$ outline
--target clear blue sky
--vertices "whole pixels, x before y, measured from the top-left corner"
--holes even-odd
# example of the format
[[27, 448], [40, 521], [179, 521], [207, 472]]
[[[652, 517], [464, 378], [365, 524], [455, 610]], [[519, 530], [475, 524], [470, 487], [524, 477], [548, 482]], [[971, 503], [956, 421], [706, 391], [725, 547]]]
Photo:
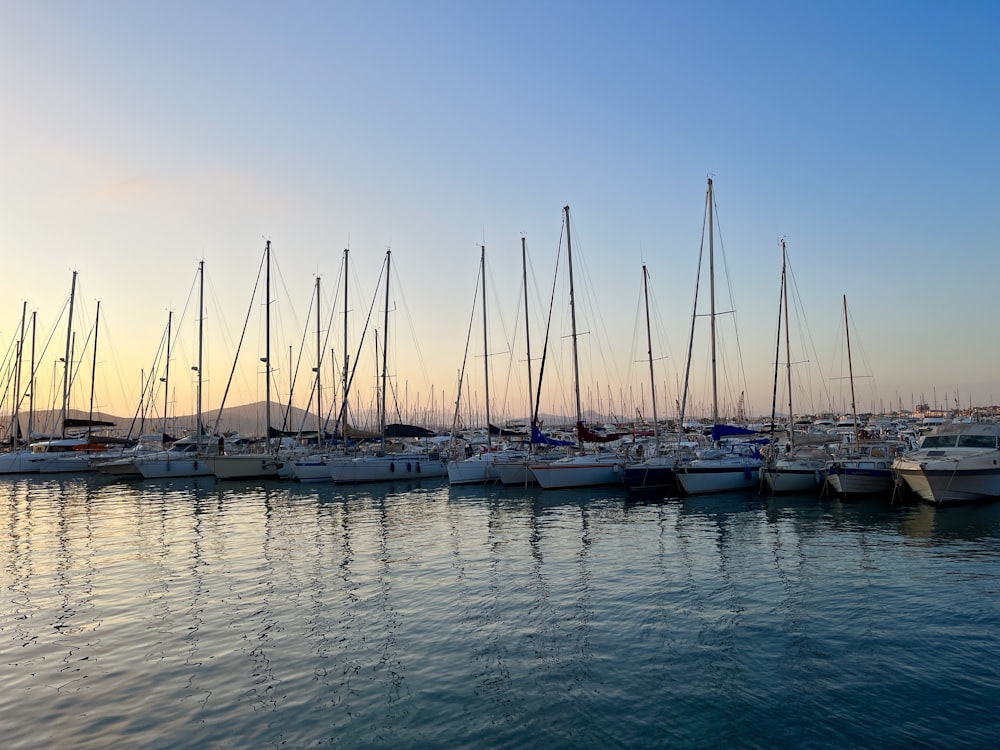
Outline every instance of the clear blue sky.
[[[994, 328], [1000, 261], [996, 240], [1000, 5], [988, 2], [593, 3], [589, 2], [1, 2], [0, 6], [0, 231], [5, 247], [0, 286], [0, 345], [15, 338], [23, 299], [38, 313], [40, 327], [54, 327], [75, 269], [81, 284], [81, 331], [100, 298], [108, 337], [102, 360], [102, 409], [132, 412], [141, 368], [150, 366], [168, 311], [182, 309], [201, 258], [210, 283], [211, 406], [220, 400], [232, 357], [219, 331], [236, 338], [245, 317], [265, 237], [271, 238], [280, 272], [284, 338], [298, 345], [316, 273], [332, 299], [344, 247], [351, 247], [357, 319], [371, 302], [385, 250], [391, 246], [401, 297], [392, 331], [397, 388], [411, 400], [452, 402], [473, 306], [480, 243], [487, 246], [493, 322], [490, 327], [495, 411], [521, 417], [509, 371], [523, 379], [523, 333], [516, 336], [521, 234], [533, 259], [535, 307], [548, 304], [565, 204], [571, 205], [580, 305], [585, 401], [618, 400], [615, 412], [629, 411], [648, 381], [640, 321], [641, 263], [648, 263], [655, 310], [660, 412], [671, 412], [683, 374], [708, 175], [714, 178], [724, 260], [719, 309], [735, 309], [742, 365], [735, 364], [735, 336], [724, 333], [727, 381], [742, 369], [746, 383], [721, 386], [731, 412], [742, 389], [751, 414], [771, 411], [781, 239], [786, 237], [800, 308], [793, 316], [795, 377], [812, 396], [795, 395], [803, 411], [845, 402], [842, 296], [848, 295], [859, 410], [961, 398], [962, 406], [1000, 401], [1000, 353]], [[551, 388], [568, 389], [566, 305], [558, 300]], [[705, 320], [700, 318], [692, 381], [694, 410], [707, 411]], [[178, 412], [190, 411], [190, 334], [175, 361]], [[482, 397], [482, 357], [470, 357], [466, 377]], [[539, 311], [532, 320], [534, 354], [540, 351], [544, 322]], [[548, 391], [553, 410], [571, 405], [571, 396]], [[256, 400], [251, 374], [243, 401]], [[473, 328], [473, 354], [483, 348]]]

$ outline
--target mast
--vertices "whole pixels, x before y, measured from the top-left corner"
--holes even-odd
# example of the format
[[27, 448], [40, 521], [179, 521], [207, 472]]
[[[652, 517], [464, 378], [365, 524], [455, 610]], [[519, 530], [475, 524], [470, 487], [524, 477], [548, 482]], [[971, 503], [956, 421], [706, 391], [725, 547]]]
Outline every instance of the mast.
[[[567, 253], [569, 276], [569, 289], [571, 320], [572, 346], [574, 370], [575, 395], [577, 423], [579, 425], [583, 423], [579, 379], [577, 333], [575, 307], [570, 222], [569, 208], [567, 204], [564, 208], [566, 225]], [[579, 450], [583, 452], [584, 446], [579, 427], [577, 431], [577, 445]]]
[[165, 375], [161, 380], [164, 384], [164, 401], [163, 424], [163, 434], [167, 435], [167, 422], [169, 406], [169, 382], [170, 360], [170, 351], [172, 324], [172, 311], [168, 311], [168, 324], [166, 334], [166, 354]]
[[[526, 238], [522, 235], [521, 239], [522, 253], [522, 280], [524, 291], [526, 347], [528, 382], [529, 414], [532, 415], [531, 424], [531, 428], [533, 428], [534, 420], [534, 411], [531, 358], [529, 312], [527, 282], [526, 243]], [[533, 450], [533, 442], [529, 439], [529, 450]]]
[[348, 279], [349, 249], [344, 249], [344, 327], [343, 331], [344, 341], [344, 361], [342, 377], [343, 405], [341, 411], [342, 424], [341, 429], [341, 435], [344, 445], [345, 455], [347, 450], [348, 394], [349, 361], [348, 342]]
[[653, 427], [655, 446], [655, 453], [659, 454], [658, 415], [657, 410], [656, 393], [651, 338], [651, 332], [648, 295], [648, 271], [647, 267], [644, 263], [642, 266], [644, 295], [645, 310], [647, 333], [647, 341], [652, 403]]
[[381, 377], [382, 385], [380, 397], [380, 430], [382, 442], [384, 445], [386, 434], [386, 397], [387, 375], [388, 329], [389, 302], [390, 284], [391, 250], [387, 250], [386, 255], [386, 277], [384, 317], [382, 363], [382, 375]]
[[714, 248], [714, 226], [713, 209], [714, 199], [712, 178], [707, 179], [707, 201], [709, 248], [710, 296], [711, 363], [713, 398], [713, 424], [719, 424], [717, 372], [716, 337], [716, 310], [715, 287]]
[[484, 357], [485, 391], [485, 396], [486, 400], [485, 409], [487, 425], [487, 444], [488, 448], [492, 446], [490, 424], [491, 426], [489, 379], [489, 367], [488, 365], [489, 357], [487, 331], [487, 309], [486, 286], [485, 253], [485, 246], [484, 243], [481, 247], [482, 302], [483, 306], [483, 335]]
[[77, 275], [77, 271], [73, 271], [72, 276], [66, 343], [65, 355], [63, 359], [63, 393], [61, 413], [62, 420], [61, 429], [61, 438], [65, 439], [66, 432], [65, 427], [65, 420], [68, 414], [69, 382], [71, 359], [73, 312], [75, 299], [75, 292]]
[[321, 392], [321, 374], [322, 356], [321, 321], [320, 311], [321, 299], [320, 289], [321, 285], [321, 279], [317, 275], [316, 282], [316, 322], [317, 330], [316, 335], [317, 355], [316, 376], [316, 399], [317, 421], [317, 450], [321, 449], [323, 437], [323, 426]]
[[203, 335], [204, 313], [204, 260], [199, 262], [199, 299], [198, 354], [196, 400], [197, 416], [196, 434], [200, 445], [200, 439], [203, 435], [202, 398], [203, 372]]
[[96, 376], [97, 348], [99, 328], [100, 310], [101, 303], [99, 299], [96, 304], [96, 312], [94, 334], [94, 345], [92, 359], [92, 369], [87, 432], [87, 442], [90, 443], [92, 433], [93, 411], [93, 406]]
[[36, 342], [37, 311], [32, 311], [32, 331], [31, 354], [29, 389], [29, 412], [27, 428], [27, 434], [29, 442], [34, 429], [34, 403]]
[[271, 264], [270, 253], [271, 240], [267, 240], [265, 251], [266, 272], [265, 277], [265, 335], [266, 339], [265, 352], [265, 357], [262, 361], [265, 365], [266, 426], [266, 433], [265, 442], [268, 452], [270, 451], [271, 430], [271, 380], [270, 376], [271, 338], [270, 304], [271, 300], [270, 283]]
[[788, 306], [786, 248], [784, 238], [781, 242], [782, 256], [782, 290], [785, 334], [786, 366], [788, 397], [789, 444], [790, 448], [794, 448], [794, 416], [792, 398], [791, 359], [790, 350], [790, 339], [788, 314]]
[[27, 300], [23, 300], [22, 313], [19, 338], [17, 345], [15, 370], [14, 375], [14, 398], [12, 411], [11, 432], [11, 450], [16, 449], [20, 430], [19, 415], [21, 380], [22, 364], [24, 345]]
[[852, 364], [850, 343], [848, 314], [846, 298], [846, 293], [843, 297], [843, 301], [845, 324], [845, 330], [849, 370], [849, 375], [851, 387], [852, 417], [853, 416], [855, 439], [855, 445], [859, 447], [859, 430], [857, 421], [857, 417], [855, 396]]

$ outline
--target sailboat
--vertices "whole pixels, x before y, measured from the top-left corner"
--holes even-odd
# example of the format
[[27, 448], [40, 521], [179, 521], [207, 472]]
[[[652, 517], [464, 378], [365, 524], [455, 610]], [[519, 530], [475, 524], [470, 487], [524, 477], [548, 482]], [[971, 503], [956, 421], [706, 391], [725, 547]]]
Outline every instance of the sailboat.
[[[317, 418], [317, 451], [309, 455], [291, 457], [285, 466], [295, 480], [309, 482], [331, 480], [328, 465], [329, 453], [322, 449], [325, 432], [322, 413], [322, 399], [321, 376], [323, 346], [321, 340], [321, 312], [320, 278], [316, 278], [316, 294], [317, 358], [315, 386]], [[344, 274], [344, 362], [343, 377], [345, 399], [344, 403], [346, 411], [347, 377], [348, 360], [347, 355], [347, 321], [348, 299], [347, 293], [349, 249], [345, 249], [343, 262]]]
[[[37, 473], [37, 465], [30, 461], [31, 449], [22, 447], [19, 408], [23, 397], [20, 379], [24, 353], [25, 325], [27, 306], [27, 300], [22, 305], [22, 313], [17, 351], [14, 391], [14, 407], [12, 411], [10, 430], [10, 450], [0, 454], [0, 474]], [[32, 312], [32, 348], [29, 382], [27, 388], [29, 403], [28, 426], [27, 434], [30, 435], [33, 428], [34, 352], [36, 313]]]
[[[487, 317], [485, 246], [481, 245], [480, 271], [482, 290], [483, 340], [484, 352], [485, 412], [487, 427], [487, 441], [485, 450], [463, 458], [454, 458], [447, 463], [448, 484], [483, 484], [497, 479], [493, 469], [496, 455], [492, 448], [490, 404], [489, 357]], [[454, 437], [457, 432], [458, 415], [460, 409], [462, 385], [460, 380], [452, 433]]]
[[197, 374], [196, 397], [196, 425], [195, 434], [178, 439], [168, 450], [136, 458], [134, 464], [144, 479], [202, 476], [210, 476], [214, 473], [212, 467], [205, 459], [205, 455], [209, 453], [218, 454], [217, 441], [210, 441], [204, 432], [202, 406], [204, 310], [204, 261], [200, 261], [198, 269], [199, 287], [198, 344], [198, 364], [192, 368]]
[[[709, 244], [711, 359], [712, 365], [713, 419], [712, 437], [717, 448], [697, 452], [697, 457], [678, 464], [677, 477], [682, 491], [688, 495], [723, 492], [757, 488], [759, 481], [758, 471], [763, 461], [755, 444], [746, 442], [746, 438], [754, 432], [750, 430], [719, 424], [718, 383], [716, 360], [716, 325], [714, 251], [714, 204], [713, 181], [709, 177], [707, 183], [706, 206]], [[737, 441], [728, 441], [729, 436], [738, 436]], [[686, 375], [685, 384], [685, 403], [688, 385]], [[693, 314], [691, 333], [693, 341], [694, 319]], [[691, 356], [689, 350], [688, 367], [689, 373]], [[697, 307], [697, 295], [696, 291], [695, 310]], [[681, 423], [684, 416], [682, 408]]]
[[652, 490], [673, 491], [678, 489], [675, 467], [680, 456], [685, 454], [695, 447], [696, 443], [680, 439], [672, 448], [662, 449], [657, 406], [648, 294], [648, 269], [644, 263], [642, 268], [649, 368], [653, 417], [653, 455], [646, 455], [643, 460], [627, 464], [624, 469], [624, 482], [629, 489], [635, 491], [645, 491]]
[[[388, 335], [384, 335], [385, 343], [382, 349], [381, 389], [379, 407], [380, 447], [376, 454], [331, 458], [328, 462], [330, 477], [334, 483], [360, 483], [390, 481], [401, 479], [433, 478], [447, 476], [447, 463], [438, 450], [424, 450], [405, 443], [391, 443], [386, 440], [391, 436], [386, 417], [386, 400], [388, 376]], [[391, 260], [391, 250], [387, 250], [384, 319], [384, 331], [388, 332]], [[400, 430], [397, 432], [420, 434], [422, 429], [416, 428], [412, 430]]]
[[567, 260], [569, 276], [569, 295], [572, 332], [577, 440], [577, 454], [546, 462], [535, 461], [529, 466], [539, 485], [545, 489], [557, 489], [592, 486], [620, 485], [622, 481], [624, 458], [616, 453], [600, 452], [585, 452], [585, 441], [604, 442], [601, 437], [588, 430], [583, 420], [580, 391], [576, 317], [575, 309], [569, 205], [564, 207], [567, 245]]
[[[68, 417], [70, 388], [74, 379], [72, 367], [74, 338], [72, 328], [76, 281], [77, 275], [74, 271], [70, 299], [67, 332], [66, 355], [64, 359], [63, 394], [61, 413], [61, 437], [33, 443], [30, 447], [32, 454], [30, 460], [40, 473], [83, 473], [97, 471], [90, 461], [94, 459], [110, 458], [115, 455], [111, 445], [119, 441], [106, 438], [96, 439], [93, 434], [93, 427], [114, 427], [114, 422], [94, 420], [93, 411], [98, 334], [100, 325], [100, 302], [98, 300], [94, 326], [93, 358], [91, 368], [90, 408], [87, 420]], [[86, 427], [86, 437], [81, 437], [79, 432], [69, 437], [66, 431], [70, 428], [81, 430]]]
[[252, 478], [277, 479], [282, 463], [272, 448], [271, 399], [271, 325], [270, 315], [271, 295], [271, 242], [267, 239], [265, 249], [264, 261], [265, 269], [265, 356], [260, 359], [265, 368], [265, 416], [266, 428], [264, 446], [264, 453], [254, 453], [230, 455], [222, 454], [205, 455], [203, 459], [209, 466], [216, 477], [223, 480]]
[[[782, 261], [781, 288], [782, 313], [779, 317], [779, 342], [782, 323], [784, 327], [789, 429], [786, 454], [780, 454], [773, 440], [764, 464], [760, 471], [762, 479], [772, 493], [806, 493], [820, 490], [825, 481], [826, 463], [830, 456], [829, 451], [822, 447], [823, 443], [835, 442], [835, 438], [828, 436], [815, 440], [805, 435], [797, 435], [793, 428], [794, 413], [792, 402], [792, 388], [787, 279], [787, 261], [785, 240], [781, 239]], [[775, 371], [775, 383], [777, 387], [778, 358], [776, 352]], [[772, 426], [775, 418], [775, 408], [772, 408]]]
[[536, 479], [529, 465], [537, 460], [535, 449], [536, 443], [534, 439], [538, 421], [537, 400], [533, 395], [528, 295], [526, 238], [522, 236], [521, 241], [522, 269], [522, 283], [524, 299], [526, 356], [527, 370], [527, 390], [529, 401], [529, 411], [532, 416], [528, 452], [511, 452], [496, 458], [493, 464], [493, 470], [500, 482], [506, 486], [524, 486], [536, 484]]
[[826, 463], [828, 485], [841, 497], [878, 495], [891, 496], [894, 484], [892, 465], [895, 456], [902, 448], [902, 444], [896, 441], [862, 439], [858, 424], [851, 353], [847, 300], [844, 294], [843, 305], [852, 408], [854, 442], [841, 446], [840, 453]]

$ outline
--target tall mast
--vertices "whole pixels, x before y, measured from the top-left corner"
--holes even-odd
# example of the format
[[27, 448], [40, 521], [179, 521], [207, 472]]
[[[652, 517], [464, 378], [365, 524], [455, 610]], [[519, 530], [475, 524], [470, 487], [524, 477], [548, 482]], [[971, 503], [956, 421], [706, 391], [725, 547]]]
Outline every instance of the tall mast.
[[788, 394], [789, 445], [794, 448], [794, 416], [792, 398], [791, 359], [790, 350], [790, 339], [788, 314], [788, 302], [786, 262], [786, 249], [785, 242], [783, 238], [781, 242], [782, 254], [782, 289], [785, 335], [786, 363], [786, 370]]
[[[578, 353], [574, 290], [569, 207], [567, 204], [564, 208], [566, 227], [568, 268], [569, 272], [569, 289], [571, 320], [572, 346], [573, 355], [576, 413], [576, 420], [578, 425], [583, 422], [582, 414], [579, 379]], [[583, 441], [578, 427], [577, 432], [577, 445], [579, 450], [583, 450]]]
[[27, 433], [28, 439], [30, 442], [34, 427], [34, 403], [36, 342], [37, 311], [32, 311], [32, 331], [31, 354], [29, 389], [29, 412], [27, 428]]
[[199, 262], [199, 297], [198, 340], [198, 355], [196, 401], [197, 415], [196, 436], [200, 439], [203, 434], [203, 423], [202, 411], [203, 407], [202, 398], [203, 372], [203, 335], [204, 313], [204, 260]]
[[348, 340], [348, 279], [349, 249], [344, 249], [344, 326], [343, 331], [344, 341], [343, 345], [344, 361], [342, 378], [343, 404], [341, 411], [342, 424], [341, 432], [345, 453], [347, 449], [348, 397], [348, 377], [349, 363]]
[[[532, 377], [530, 335], [527, 278], [526, 243], [526, 239], [523, 235], [521, 238], [522, 252], [522, 280], [524, 291], [526, 346], [528, 382], [529, 412], [533, 424], [534, 410], [534, 402]], [[533, 443], [529, 442], [529, 446], [533, 446]]]
[[483, 335], [484, 357], [485, 389], [485, 397], [486, 399], [485, 410], [487, 425], [487, 446], [491, 447], [491, 432], [490, 427], [491, 423], [490, 406], [489, 375], [489, 356], [487, 332], [487, 309], [486, 286], [485, 253], [485, 245], [481, 245], [481, 264], [482, 286], [483, 312]]
[[266, 432], [265, 444], [270, 451], [271, 427], [271, 378], [270, 374], [271, 344], [270, 319], [270, 304], [271, 300], [270, 283], [271, 262], [270, 257], [270, 240], [267, 239], [265, 251], [266, 272], [265, 277], [265, 326], [266, 346], [264, 362], [265, 366], [266, 421]]
[[11, 432], [11, 451], [17, 447], [18, 434], [20, 430], [19, 415], [19, 409], [21, 398], [21, 377], [25, 330], [27, 300], [23, 300], [22, 315], [20, 326], [20, 333], [17, 345], [16, 360], [14, 378], [14, 398], [12, 411]]
[[169, 404], [169, 382], [170, 360], [170, 350], [172, 326], [172, 311], [168, 311], [168, 325], [166, 335], [166, 354], [165, 375], [161, 380], [164, 384], [164, 400], [163, 423], [163, 433], [167, 435], [167, 424]]
[[716, 310], [715, 287], [714, 250], [714, 225], [713, 208], [714, 200], [712, 179], [708, 177], [707, 186], [707, 198], [709, 249], [710, 295], [711, 358], [713, 399], [713, 424], [719, 424], [717, 373], [716, 344]]
[[90, 392], [88, 421], [87, 432], [87, 441], [90, 442], [92, 433], [93, 410], [93, 406], [96, 376], [97, 348], [99, 328], [100, 310], [100, 299], [96, 304], [96, 312], [94, 334], [94, 343], [92, 359], [91, 387]]
[[391, 250], [387, 250], [386, 257], [386, 276], [384, 317], [382, 363], [382, 386], [380, 398], [380, 427], [381, 437], [383, 444], [385, 440], [386, 424], [386, 396], [387, 374], [388, 328], [390, 282]]
[[659, 452], [658, 416], [657, 409], [654, 366], [653, 362], [649, 308], [648, 293], [648, 272], [647, 265], [642, 264], [645, 310], [647, 333], [647, 338], [648, 356], [650, 376], [654, 436], [655, 446], [655, 453]]
[[68, 414], [69, 384], [69, 378], [71, 369], [71, 356], [73, 313], [75, 298], [75, 292], [77, 272], [73, 271], [72, 275], [71, 290], [69, 302], [69, 309], [65, 355], [63, 361], [63, 393], [61, 413], [62, 422], [61, 429], [61, 437], [65, 439], [65, 421]]
[[854, 423], [855, 445], [859, 446], [859, 430], [857, 422], [857, 416], [852, 365], [849, 331], [849, 324], [846, 297], [846, 293], [843, 297], [843, 301], [845, 324], [845, 331], [851, 389], [852, 414]]
[[316, 324], [317, 328], [316, 337], [317, 350], [316, 381], [317, 436], [317, 451], [322, 447], [323, 432], [322, 421], [321, 373], [322, 357], [321, 322], [320, 310], [321, 300], [320, 288], [321, 286], [321, 279], [317, 275], [316, 282]]

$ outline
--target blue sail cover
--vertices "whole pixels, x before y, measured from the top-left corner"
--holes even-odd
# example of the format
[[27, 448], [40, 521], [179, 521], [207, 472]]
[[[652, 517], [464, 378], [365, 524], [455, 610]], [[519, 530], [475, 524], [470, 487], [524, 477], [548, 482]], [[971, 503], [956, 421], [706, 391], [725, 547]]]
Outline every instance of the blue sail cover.
[[533, 425], [531, 442], [534, 444], [538, 444], [554, 446], [570, 446], [576, 444], [572, 441], [558, 440], [544, 435], [540, 430], [537, 425]]
[[714, 442], [726, 437], [755, 435], [757, 431], [730, 425], [716, 424], [712, 426], [711, 437]]

